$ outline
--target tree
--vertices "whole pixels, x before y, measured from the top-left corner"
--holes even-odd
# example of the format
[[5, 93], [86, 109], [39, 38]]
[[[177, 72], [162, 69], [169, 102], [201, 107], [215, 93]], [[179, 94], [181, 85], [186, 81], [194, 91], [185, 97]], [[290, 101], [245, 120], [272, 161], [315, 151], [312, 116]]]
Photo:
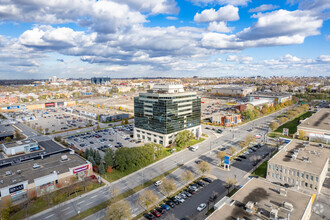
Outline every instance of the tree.
[[178, 147], [182, 147], [185, 146], [186, 142], [193, 138], [194, 137], [192, 132], [187, 130], [186, 130], [179, 132], [176, 137], [175, 139], [175, 143], [176, 143]]
[[278, 128], [280, 126], [279, 123], [275, 122], [273, 122], [268, 126], [273, 130], [274, 130]]
[[101, 163], [98, 167], [99, 174], [102, 175], [105, 173], [105, 169], [103, 163]]
[[97, 165], [94, 160], [92, 156], [89, 156], [87, 159], [88, 161], [92, 163], [93, 167]]
[[5, 140], [6, 142], [10, 142], [12, 139], [10, 137], [6, 137]]
[[111, 204], [111, 202], [106, 211], [106, 219], [114, 220], [118, 220], [131, 219], [132, 215], [131, 213], [131, 209], [129, 204], [128, 201], [124, 200], [121, 200], [117, 202], [113, 204]]
[[14, 139], [18, 139], [22, 136], [21, 135], [19, 131], [15, 129], [14, 135]]
[[101, 157], [99, 151], [95, 150], [97, 151], [94, 151], [94, 160], [96, 164], [100, 164], [101, 160]]
[[232, 155], [234, 155], [236, 152], [237, 151], [235, 147], [231, 147], [229, 150], [229, 154]]
[[228, 190], [227, 194], [229, 194], [229, 191], [231, 187], [237, 183], [237, 180], [236, 179], [232, 179], [229, 177], [228, 177], [224, 184], [224, 187]]
[[163, 192], [167, 196], [168, 196], [173, 192], [177, 190], [177, 187], [173, 179], [167, 178], [166, 177], [162, 179], [162, 185], [160, 187]]
[[124, 121], [124, 124], [129, 124], [127, 117]]
[[113, 149], [107, 149], [104, 157], [104, 161], [106, 166], [106, 171], [110, 165], [112, 167], [114, 166], [114, 162], [115, 152], [114, 153]]
[[275, 111], [275, 107], [274, 106], [270, 106], [269, 108], [270, 112], [274, 112]]
[[101, 129], [99, 124], [97, 124], [97, 130], [100, 130]]
[[306, 132], [304, 130], [300, 130], [298, 131], [299, 135], [299, 139], [301, 139], [305, 140], [306, 138]]
[[218, 160], [219, 159], [221, 165], [222, 160], [223, 162], [224, 160], [225, 155], [226, 157], [226, 152], [224, 151], [220, 151], [217, 155]]
[[211, 167], [209, 163], [205, 161], [203, 161], [198, 164], [197, 165], [198, 170], [204, 175], [204, 174], [209, 172], [211, 169]]
[[283, 124], [287, 122], [288, 120], [288, 118], [286, 117], [282, 117], [278, 119], [279, 124]]
[[140, 194], [139, 199], [138, 197], [138, 202], [146, 209], [144, 210], [148, 210], [150, 207], [151, 206], [158, 202], [158, 196], [151, 190], [146, 190], [141, 193]]
[[254, 135], [252, 134], [247, 134], [245, 138], [246, 143], [247, 141], [247, 145], [248, 145], [253, 142], [256, 142], [256, 139]]
[[193, 173], [191, 171], [187, 170], [186, 170], [182, 173], [181, 180], [183, 182], [189, 182], [193, 181], [194, 177]]
[[246, 141], [240, 141], [239, 144], [240, 148], [242, 149], [248, 146], [250, 144]]
[[278, 104], [274, 104], [276, 105], [274, 107], [276, 111], [280, 110], [281, 108], [282, 107]]

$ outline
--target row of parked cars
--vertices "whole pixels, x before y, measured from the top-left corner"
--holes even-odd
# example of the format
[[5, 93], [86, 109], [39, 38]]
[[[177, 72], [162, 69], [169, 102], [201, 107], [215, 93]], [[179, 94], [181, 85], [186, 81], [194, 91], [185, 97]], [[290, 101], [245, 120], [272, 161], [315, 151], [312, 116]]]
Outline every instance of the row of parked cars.
[[[185, 202], [185, 201], [196, 193], [200, 188], [205, 186], [207, 182], [208, 183], [210, 183], [213, 181], [209, 178], [202, 178], [202, 180], [196, 182], [190, 185], [180, 193], [170, 198], [158, 207], [153, 210], [149, 213], [144, 214], [145, 219], [153, 220], [159, 217], [163, 214], [164, 214], [172, 208], [176, 207], [175, 206]], [[201, 210], [205, 209], [206, 205], [205, 203], [201, 203], [197, 208], [198, 211], [203, 211]], [[161, 180], [154, 183], [156, 186], [160, 186], [162, 184]]]

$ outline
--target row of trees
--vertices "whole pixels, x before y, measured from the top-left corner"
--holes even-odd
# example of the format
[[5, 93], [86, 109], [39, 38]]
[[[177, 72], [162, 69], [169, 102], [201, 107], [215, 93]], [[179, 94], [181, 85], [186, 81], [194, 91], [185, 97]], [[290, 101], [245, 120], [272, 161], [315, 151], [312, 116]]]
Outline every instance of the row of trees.
[[285, 123], [290, 120], [292, 120], [303, 113], [307, 112], [309, 110], [309, 106], [308, 104], [304, 104], [300, 106], [295, 108], [292, 110], [288, 111], [285, 115], [286, 116], [281, 117], [276, 121], [271, 123], [269, 126], [272, 130], [276, 130], [279, 126]]

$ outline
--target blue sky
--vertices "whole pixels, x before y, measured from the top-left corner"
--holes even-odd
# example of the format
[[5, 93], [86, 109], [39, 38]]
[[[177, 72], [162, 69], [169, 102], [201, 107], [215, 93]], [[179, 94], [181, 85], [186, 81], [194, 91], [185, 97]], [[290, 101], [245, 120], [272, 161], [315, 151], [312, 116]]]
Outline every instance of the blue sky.
[[72, 0], [68, 1], [54, 0], [22, 0], [18, 2], [13, 0], [0, 3], [0, 79], [31, 78], [47, 78], [53, 75], [60, 77], [80, 77], [89, 78], [95, 76], [126, 77], [165, 76], [207, 76], [205, 77], [272, 75], [295, 76], [329, 76], [330, 64], [330, 2], [326, 0], [291, 0], [279, 1], [227, 0], [110, 0], [105, 1], [85, 0]]

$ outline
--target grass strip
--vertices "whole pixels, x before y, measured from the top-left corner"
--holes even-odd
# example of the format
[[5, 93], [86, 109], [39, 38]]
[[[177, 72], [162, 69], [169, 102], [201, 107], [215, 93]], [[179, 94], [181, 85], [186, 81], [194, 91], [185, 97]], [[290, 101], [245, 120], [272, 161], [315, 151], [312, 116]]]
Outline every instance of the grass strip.
[[87, 217], [99, 211], [108, 207], [110, 203], [114, 203], [121, 200], [126, 198], [136, 193], [137, 192], [142, 190], [147, 187], [151, 186], [155, 182], [161, 179], [170, 174], [180, 167], [182, 165], [180, 165], [146, 182], [140, 185], [136, 186], [136, 187], [125, 192], [107, 201], [101, 203], [97, 205], [82, 212], [78, 215], [71, 217], [70, 220], [79, 220]]

